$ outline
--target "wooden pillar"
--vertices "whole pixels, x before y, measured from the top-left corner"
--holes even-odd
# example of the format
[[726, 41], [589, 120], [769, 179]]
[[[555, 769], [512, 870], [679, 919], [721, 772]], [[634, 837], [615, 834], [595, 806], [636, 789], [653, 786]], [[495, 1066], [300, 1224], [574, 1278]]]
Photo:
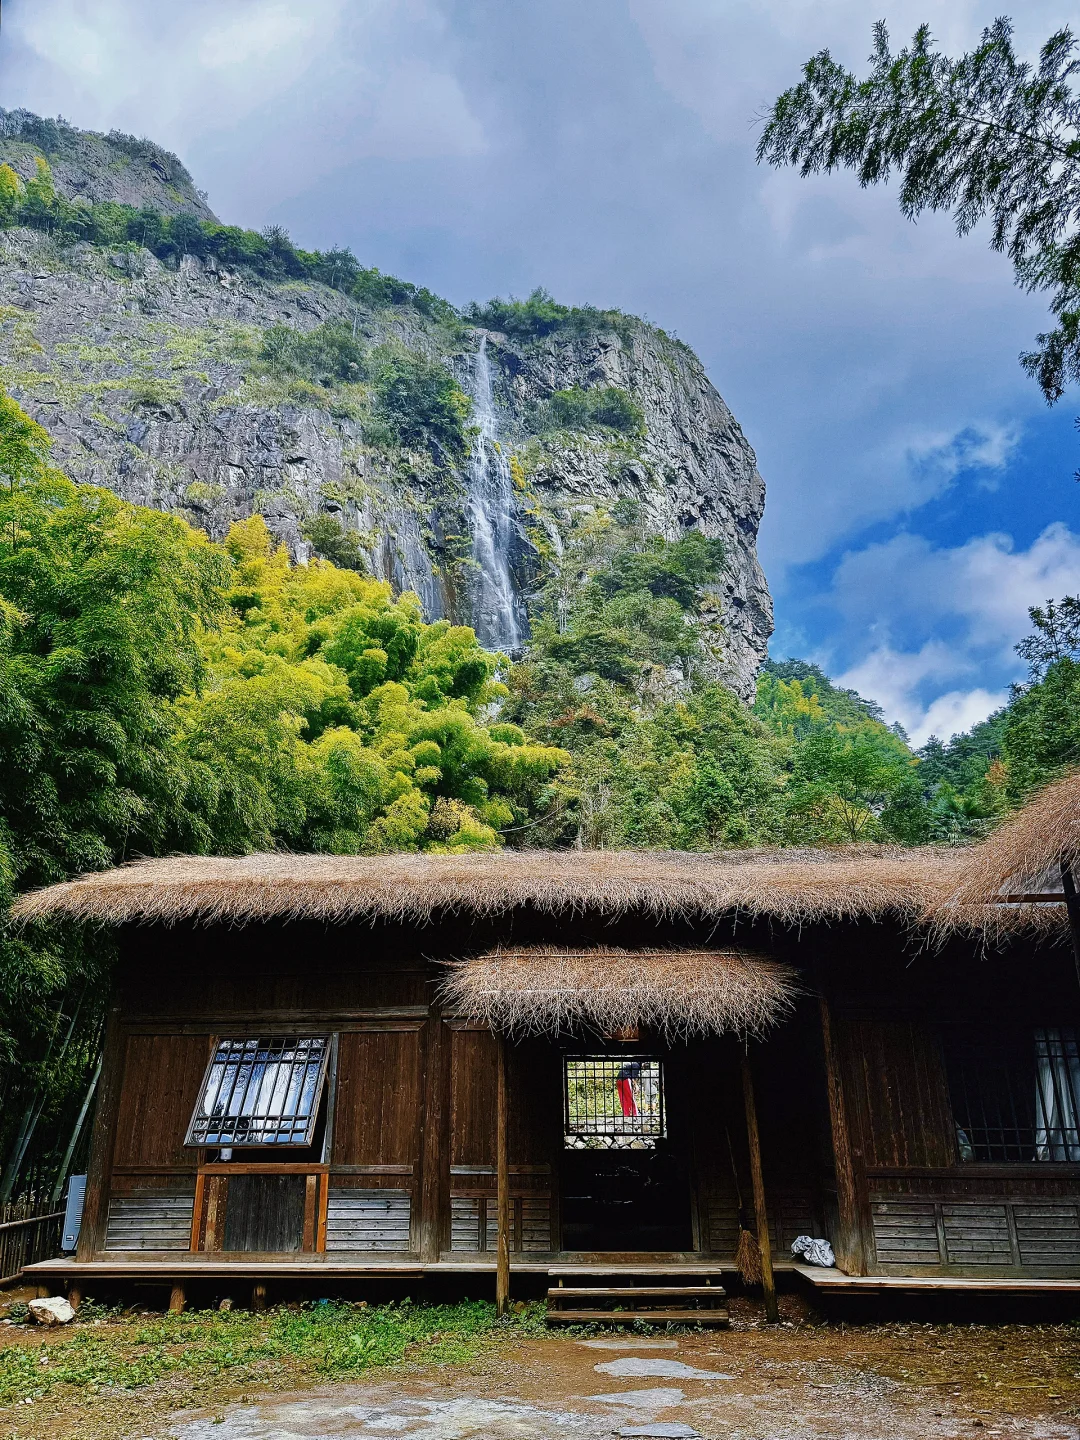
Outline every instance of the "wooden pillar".
[[759, 1134], [752, 1076], [748, 1054], [743, 1050], [741, 1054], [741, 1067], [757, 1234], [761, 1260], [763, 1294], [767, 1322], [778, 1321], [778, 1311], [764, 1188]]
[[1080, 896], [1078, 896], [1071, 865], [1066, 859], [1062, 858], [1060, 862], [1060, 872], [1062, 885], [1069, 921], [1074, 961], [1078, 982], [1080, 982]]
[[832, 1026], [829, 1003], [823, 994], [819, 998], [828, 1100], [835, 1172], [839, 1230], [834, 1247], [839, 1267], [851, 1275], [865, 1275], [866, 1271], [858, 1187], [846, 1106]]
[[506, 1315], [509, 1307], [510, 1272], [510, 1196], [508, 1138], [508, 1067], [507, 1040], [498, 1036], [496, 1152], [497, 1188], [497, 1240], [496, 1307], [498, 1316]]
[[186, 1292], [184, 1284], [179, 1281], [175, 1281], [171, 1288], [169, 1304], [169, 1313], [179, 1314], [184, 1310], [186, 1302]]
[[67, 1292], [67, 1299], [73, 1310], [78, 1310], [82, 1301], [82, 1288], [78, 1285], [69, 1285]]
[[444, 1219], [448, 1206], [445, 1178], [448, 1173], [449, 1161], [447, 1150], [450, 1127], [449, 1110], [449, 1046], [440, 1006], [432, 1004], [427, 1022], [424, 1112], [422, 1130], [422, 1160], [420, 1177], [418, 1247], [421, 1258], [426, 1261], [437, 1261], [448, 1238], [444, 1233]]
[[255, 1311], [264, 1311], [267, 1306], [267, 1287], [265, 1282], [258, 1282], [253, 1285], [252, 1298], [252, 1309]]
[[126, 1049], [126, 1036], [120, 1025], [119, 1007], [114, 1005], [108, 1015], [104, 1042], [102, 1070], [92, 1131], [84, 1207], [76, 1254], [77, 1260], [81, 1263], [91, 1260], [104, 1243], [107, 1220], [116, 1124]]

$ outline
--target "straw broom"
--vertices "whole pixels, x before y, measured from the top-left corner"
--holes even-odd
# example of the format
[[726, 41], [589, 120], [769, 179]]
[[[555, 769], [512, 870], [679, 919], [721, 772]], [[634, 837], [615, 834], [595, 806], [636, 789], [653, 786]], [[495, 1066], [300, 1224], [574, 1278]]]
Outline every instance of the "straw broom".
[[738, 1212], [739, 1236], [735, 1253], [735, 1266], [744, 1285], [760, 1285], [763, 1278], [760, 1249], [756, 1236], [750, 1226], [747, 1213], [744, 1208], [732, 1142], [729, 1129], [725, 1125], [725, 1130], [737, 1200]]

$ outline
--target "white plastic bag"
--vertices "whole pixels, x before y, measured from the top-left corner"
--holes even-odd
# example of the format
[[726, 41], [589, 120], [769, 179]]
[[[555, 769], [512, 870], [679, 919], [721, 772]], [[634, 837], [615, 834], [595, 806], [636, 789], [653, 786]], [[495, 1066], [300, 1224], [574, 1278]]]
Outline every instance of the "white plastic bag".
[[796, 1238], [791, 1247], [791, 1253], [795, 1256], [803, 1256], [807, 1264], [828, 1268], [835, 1267], [835, 1256], [831, 1246], [827, 1240], [814, 1238], [804, 1235]]

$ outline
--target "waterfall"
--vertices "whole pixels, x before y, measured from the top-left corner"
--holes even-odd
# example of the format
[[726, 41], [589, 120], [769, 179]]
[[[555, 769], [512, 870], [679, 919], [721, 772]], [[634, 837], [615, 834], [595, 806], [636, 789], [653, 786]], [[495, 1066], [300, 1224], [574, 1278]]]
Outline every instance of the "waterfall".
[[468, 466], [468, 516], [476, 573], [473, 584], [471, 621], [483, 646], [513, 654], [521, 650], [525, 634], [525, 619], [520, 601], [515, 593], [510, 568], [510, 554], [516, 531], [516, 510], [510, 466], [497, 441], [498, 428], [486, 335], [481, 341], [471, 372], [471, 396], [473, 403], [473, 421], [479, 428]]

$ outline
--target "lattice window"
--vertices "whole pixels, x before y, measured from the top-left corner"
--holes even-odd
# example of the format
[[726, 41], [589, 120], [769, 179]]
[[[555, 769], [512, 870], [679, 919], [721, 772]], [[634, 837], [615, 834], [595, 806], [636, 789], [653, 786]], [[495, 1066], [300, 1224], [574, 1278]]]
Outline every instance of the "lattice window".
[[307, 1146], [312, 1143], [329, 1052], [328, 1036], [277, 1038], [220, 1039], [209, 1065], [185, 1141], [186, 1145], [234, 1147], [267, 1146]]
[[566, 1056], [564, 1063], [564, 1145], [574, 1149], [651, 1149], [665, 1134], [663, 1068], [660, 1059], [641, 1056]]
[[1080, 1162], [1080, 1052], [1075, 1028], [1047, 1027], [1024, 1031], [960, 1030], [946, 1037], [946, 1060], [959, 1160], [963, 1162]]

